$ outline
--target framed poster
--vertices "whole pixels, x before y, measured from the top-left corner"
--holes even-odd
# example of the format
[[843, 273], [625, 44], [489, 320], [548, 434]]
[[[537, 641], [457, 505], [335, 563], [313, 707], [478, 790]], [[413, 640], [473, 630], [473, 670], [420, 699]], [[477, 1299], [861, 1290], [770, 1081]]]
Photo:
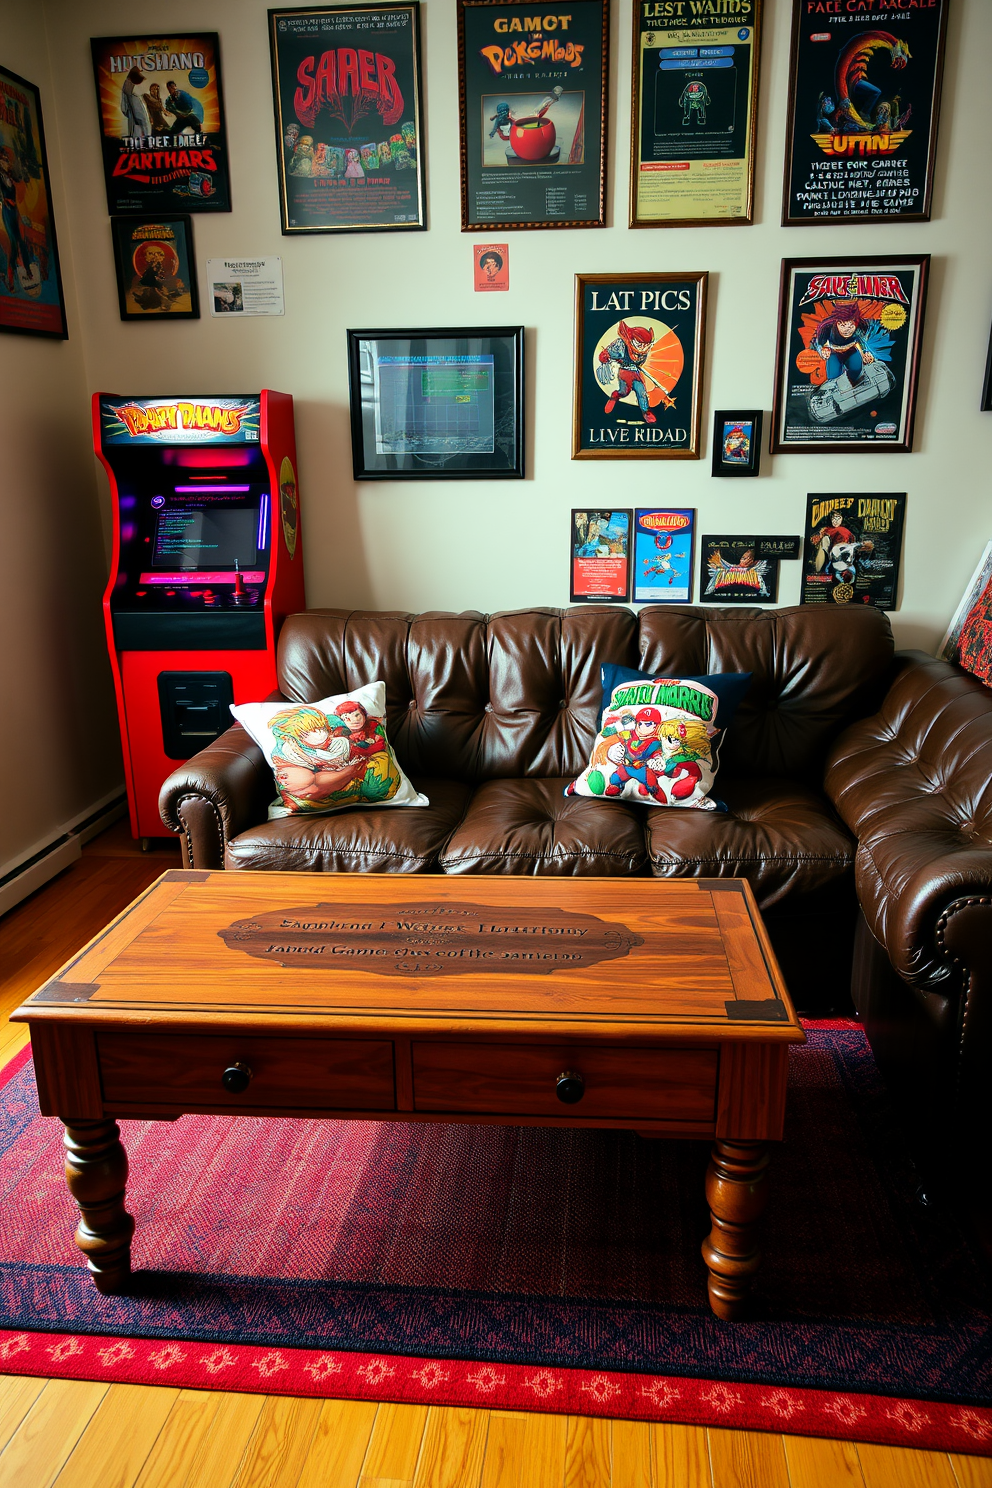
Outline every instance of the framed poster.
[[630, 226], [702, 226], [752, 222], [753, 216], [754, 141], [756, 121], [762, 0], [739, 0], [733, 7], [659, 3], [655, 0], [634, 0]]
[[992, 685], [992, 540], [988, 544], [953, 616], [936, 654], [941, 659], [957, 663], [987, 685]]
[[123, 213], [227, 212], [231, 210], [228, 154], [217, 33], [199, 33], [93, 38], [91, 44], [102, 136], [103, 162], [110, 215]]
[[495, 479], [524, 477], [523, 327], [348, 331], [349, 372], [354, 479]]
[[111, 219], [120, 314], [123, 321], [160, 318], [183, 319], [200, 318], [191, 219], [185, 216], [146, 218], [119, 217]]
[[761, 410], [733, 411], [715, 411], [714, 417], [711, 474], [720, 477], [746, 477], [757, 476], [759, 472], [762, 422], [763, 414]]
[[427, 229], [420, 66], [420, 12], [418, 0], [403, 4], [269, 10], [269, 18], [282, 234]]
[[707, 273], [682, 274], [576, 275], [575, 344], [572, 458], [651, 458], [692, 459], [699, 458], [700, 401]]
[[512, 228], [605, 227], [605, 159], [608, 73], [609, 0], [575, 0], [563, 14], [524, 0], [458, 0], [459, 91], [461, 152], [462, 230], [476, 232]]
[[865, 604], [889, 611], [896, 608], [906, 502], [906, 493], [844, 493], [807, 495], [802, 588], [800, 598], [801, 604]]
[[627, 602], [630, 596], [630, 551], [631, 509], [582, 510], [571, 511], [570, 561], [571, 565], [570, 602]]
[[0, 330], [66, 339], [66, 321], [39, 93], [38, 87], [0, 66]]
[[701, 538], [700, 601], [704, 603], [735, 604], [775, 603], [778, 591], [778, 558], [762, 556], [755, 536], [720, 536], [708, 535]]
[[992, 411], [992, 335], [990, 341], [987, 357], [984, 382], [980, 407], [982, 411]]
[[918, 0], [913, 4], [868, 2], [826, 5], [823, 0], [794, 0], [782, 225], [930, 220], [930, 212], [948, 0]]
[[692, 595], [693, 577], [695, 509], [666, 508], [662, 509], [636, 509], [634, 518], [632, 595], [634, 603], [690, 603]]
[[914, 256], [784, 260], [781, 279], [775, 392], [771, 452], [911, 451], [929, 263], [929, 255]]

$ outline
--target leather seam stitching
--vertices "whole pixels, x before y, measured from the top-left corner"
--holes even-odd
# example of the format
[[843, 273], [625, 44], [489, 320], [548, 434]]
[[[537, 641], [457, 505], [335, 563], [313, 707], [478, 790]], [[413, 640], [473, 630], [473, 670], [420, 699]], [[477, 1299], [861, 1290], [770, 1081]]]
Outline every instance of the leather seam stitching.
[[188, 801], [201, 801], [208, 805], [213, 813], [216, 828], [218, 832], [220, 856], [222, 866], [227, 842], [224, 832], [222, 816], [216, 803], [209, 797], [195, 792], [191, 792], [178, 798], [174, 805], [177, 817], [181, 823], [186, 836], [191, 868], [195, 866], [193, 856], [192, 835], [188, 824], [183, 819], [180, 813], [183, 805]]

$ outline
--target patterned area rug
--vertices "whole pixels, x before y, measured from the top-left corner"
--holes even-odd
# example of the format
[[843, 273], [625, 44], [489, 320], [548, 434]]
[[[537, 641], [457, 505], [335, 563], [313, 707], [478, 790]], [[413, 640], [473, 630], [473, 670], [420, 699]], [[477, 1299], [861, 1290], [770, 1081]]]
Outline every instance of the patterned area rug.
[[706, 1144], [645, 1141], [630, 1133], [485, 1126], [186, 1117], [173, 1124], [122, 1122], [131, 1168], [129, 1206], [137, 1221], [132, 1295], [109, 1299], [96, 1293], [71, 1238], [76, 1216], [62, 1176], [61, 1125], [38, 1115], [31, 1064], [25, 1052], [0, 1078], [0, 1372], [215, 1388], [558, 1411], [797, 1432], [992, 1455], [992, 1286], [980, 1259], [947, 1212], [915, 1202], [916, 1178], [863, 1034], [855, 1023], [809, 1023], [809, 1043], [793, 1050], [787, 1138], [774, 1155], [764, 1263], [750, 1320], [721, 1323], [708, 1310], [699, 1244], [709, 1225], [703, 1194]]

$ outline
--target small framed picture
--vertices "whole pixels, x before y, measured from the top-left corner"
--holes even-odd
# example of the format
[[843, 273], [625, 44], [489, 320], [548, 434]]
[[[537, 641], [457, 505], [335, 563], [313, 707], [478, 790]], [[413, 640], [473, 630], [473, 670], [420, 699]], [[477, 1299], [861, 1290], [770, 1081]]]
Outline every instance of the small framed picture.
[[633, 560], [632, 597], [634, 603], [689, 603], [692, 597], [693, 581], [695, 509], [666, 508], [662, 509], [636, 509], [633, 536]]
[[140, 218], [115, 217], [111, 219], [120, 313], [122, 321], [145, 320], [152, 318], [192, 319], [200, 316], [190, 216], [176, 216]]
[[495, 479], [524, 477], [523, 327], [348, 331], [349, 372], [354, 479]]
[[570, 560], [571, 564], [570, 602], [627, 602], [630, 596], [630, 542], [632, 511], [628, 509], [572, 509], [571, 516]]
[[712, 476], [735, 477], [757, 476], [759, 472], [762, 420], [762, 410], [744, 411], [716, 411], [714, 415], [712, 461]]
[[700, 602], [723, 605], [737, 604], [776, 603], [778, 588], [779, 564], [777, 557], [763, 556], [757, 537], [741, 535], [702, 535], [701, 542]]

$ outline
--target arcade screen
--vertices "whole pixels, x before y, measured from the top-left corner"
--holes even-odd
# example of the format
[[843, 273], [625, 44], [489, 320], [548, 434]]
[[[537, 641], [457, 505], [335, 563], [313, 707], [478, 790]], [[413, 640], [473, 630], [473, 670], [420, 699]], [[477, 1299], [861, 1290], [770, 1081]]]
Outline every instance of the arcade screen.
[[181, 507], [163, 509], [157, 517], [152, 563], [153, 568], [186, 570], [252, 568], [257, 561], [258, 507], [235, 509], [210, 509]]

